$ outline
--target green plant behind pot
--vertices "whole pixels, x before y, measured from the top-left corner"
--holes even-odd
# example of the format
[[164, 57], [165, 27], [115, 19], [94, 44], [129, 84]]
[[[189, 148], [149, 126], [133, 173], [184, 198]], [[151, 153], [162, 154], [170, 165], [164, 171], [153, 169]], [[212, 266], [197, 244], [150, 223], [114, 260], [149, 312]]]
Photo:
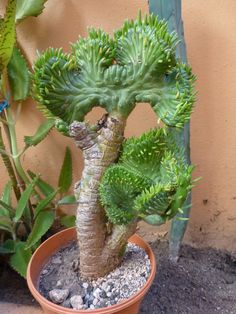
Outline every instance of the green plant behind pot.
[[[76, 223], [80, 250], [80, 268], [83, 276], [89, 278], [102, 276], [116, 267], [121, 261], [123, 250], [128, 238], [134, 233], [139, 219], [158, 225], [174, 217], [180, 210], [192, 185], [191, 173], [193, 168], [184, 163], [183, 152], [176, 147], [171, 135], [165, 128], [152, 130], [138, 138], [134, 138], [124, 141], [124, 131], [127, 118], [138, 102], [148, 102], [161, 121], [167, 126], [181, 128], [190, 117], [194, 103], [193, 76], [189, 67], [175, 58], [177, 39], [176, 33], [168, 33], [166, 23], [151, 15], [142, 19], [141, 15], [134, 21], [126, 21], [123, 27], [115, 33], [113, 39], [101, 30], [91, 29], [87, 38], [81, 38], [73, 44], [71, 53], [63, 53], [61, 49], [50, 48], [40, 55], [34, 66], [33, 91], [40, 108], [49, 119], [54, 119], [58, 130], [64, 134], [73, 138], [79, 148], [83, 150], [84, 166], [81, 180], [75, 189], [78, 206]], [[95, 105], [105, 109], [107, 113], [94, 127], [84, 120], [86, 115]]]
[[[0, 111], [0, 153], [9, 177], [9, 181], [5, 186], [0, 199], [0, 255], [9, 255], [10, 265], [23, 276], [25, 276], [27, 264], [33, 251], [40, 243], [41, 239], [55, 223], [59, 219], [58, 212], [60, 206], [68, 204], [75, 203], [75, 198], [66, 195], [72, 183], [72, 163], [70, 150], [67, 148], [58, 181], [58, 186], [54, 188], [40, 178], [31, 171], [26, 171], [21, 161], [26, 151], [30, 148], [40, 144], [54, 126], [54, 121], [49, 120], [41, 124], [33, 136], [25, 136], [24, 141], [25, 146], [21, 150], [18, 148], [16, 122], [21, 110], [21, 106], [22, 102], [29, 98], [30, 86], [30, 75], [28, 63], [25, 55], [19, 45], [16, 38], [16, 27], [21, 21], [30, 16], [36, 16], [40, 14], [44, 7], [45, 0], [36, 0], [31, 1], [27, 0], [9, 0], [7, 6], [4, 18], [0, 19]], [[74, 216], [64, 216], [60, 222], [67, 226], [73, 224]], [[5, 142], [3, 133], [5, 133]], [[8, 151], [6, 147], [10, 148]]]

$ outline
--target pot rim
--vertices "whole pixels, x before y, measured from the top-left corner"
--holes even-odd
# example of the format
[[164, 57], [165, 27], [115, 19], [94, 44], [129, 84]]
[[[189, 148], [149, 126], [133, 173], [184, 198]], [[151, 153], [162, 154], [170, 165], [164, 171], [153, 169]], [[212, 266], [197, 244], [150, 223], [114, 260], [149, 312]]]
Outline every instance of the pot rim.
[[[139, 301], [145, 294], [145, 290], [148, 291], [155, 277], [156, 271], [156, 262], [154, 254], [149, 244], [145, 241], [137, 234], [132, 235], [127, 242], [135, 243], [135, 239], [139, 240], [145, 243], [146, 248], [144, 249], [148, 255], [151, 262], [151, 272], [146, 282], [140, 290], [127, 299], [116, 304], [106, 307], [96, 309], [76, 310], [67, 308], [54, 303], [45, 298], [38, 290], [31, 277], [31, 270], [33, 266], [34, 260], [37, 255], [43, 248], [47, 243], [65, 232], [77, 228], [75, 227], [71, 227], [58, 232], [49, 238], [40, 245], [33, 254], [28, 265], [27, 272], [27, 282], [29, 289], [35, 298], [39, 303], [43, 302], [51, 311], [56, 311], [61, 314], [69, 313], [80, 314], [111, 313], [114, 309], [114, 311], [121, 310], [130, 306]], [[48, 258], [47, 260], [56, 252], [55, 250]]]

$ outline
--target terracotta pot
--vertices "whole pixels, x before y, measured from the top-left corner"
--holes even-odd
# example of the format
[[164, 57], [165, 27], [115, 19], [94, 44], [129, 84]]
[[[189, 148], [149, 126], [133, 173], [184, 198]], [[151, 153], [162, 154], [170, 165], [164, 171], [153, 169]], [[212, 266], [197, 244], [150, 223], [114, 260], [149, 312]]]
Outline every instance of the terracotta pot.
[[140, 305], [141, 302], [151, 285], [154, 279], [156, 271], [156, 264], [154, 255], [149, 245], [141, 238], [137, 235], [133, 235], [128, 241], [138, 245], [146, 251], [151, 261], [151, 273], [146, 283], [138, 292], [128, 299], [118, 304], [109, 307], [92, 310], [77, 310], [69, 309], [53, 303], [49, 301], [40, 294], [37, 288], [38, 288], [39, 275], [43, 267], [48, 261], [50, 257], [62, 247], [67, 245], [69, 241], [76, 239], [76, 232], [75, 228], [69, 228], [54, 235], [40, 245], [33, 255], [28, 266], [27, 275], [27, 280], [28, 286], [32, 294], [39, 303], [43, 309], [45, 314], [99, 314], [110, 314], [114, 313], [121, 314], [138, 314]]

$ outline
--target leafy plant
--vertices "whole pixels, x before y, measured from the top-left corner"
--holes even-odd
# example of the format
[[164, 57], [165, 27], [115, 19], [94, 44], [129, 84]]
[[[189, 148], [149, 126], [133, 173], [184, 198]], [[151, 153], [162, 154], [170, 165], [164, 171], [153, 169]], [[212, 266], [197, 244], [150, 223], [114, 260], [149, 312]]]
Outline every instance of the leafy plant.
[[[142, 19], [141, 15], [134, 21], [126, 21], [123, 27], [111, 38], [101, 30], [91, 29], [87, 38], [81, 38], [73, 44], [71, 53], [63, 53], [61, 49], [50, 48], [40, 55], [34, 65], [33, 90], [39, 107], [48, 118], [55, 120], [57, 129], [62, 133], [73, 138], [77, 146], [83, 151], [84, 167], [80, 183], [76, 185], [75, 194], [78, 204], [76, 224], [80, 251], [80, 271], [85, 278], [96, 278], [102, 276], [112, 270], [120, 263], [124, 246], [129, 238], [135, 231], [138, 220], [143, 219], [150, 223], [159, 225], [170, 219], [180, 212], [187, 195], [193, 184], [191, 177], [193, 168], [185, 164], [183, 152], [177, 148], [167, 127], [154, 129], [138, 138], [132, 138], [124, 141], [124, 131], [127, 118], [138, 102], [148, 102], [161, 121], [167, 126], [179, 129], [189, 120], [194, 103], [193, 76], [190, 67], [176, 59], [175, 52], [177, 41], [176, 33], [168, 33], [167, 24], [151, 14]], [[84, 121], [86, 114], [95, 106], [101, 106], [108, 113], [94, 126]]]
[[[22, 164], [22, 158], [28, 149], [41, 143], [54, 126], [54, 120], [49, 120], [41, 124], [33, 136], [25, 136], [24, 141], [24, 147], [19, 149], [17, 141], [17, 136], [16, 123], [21, 111], [21, 103], [30, 96], [30, 73], [28, 63], [25, 56], [22, 52], [16, 37], [16, 25], [29, 16], [36, 16], [40, 14], [44, 7], [45, 0], [9, 0], [7, 6], [4, 18], [0, 19], [0, 97], [0, 132], [0, 153], [4, 164], [8, 173], [9, 181], [5, 186], [0, 201], [0, 254], [11, 254], [10, 259], [10, 265], [24, 277], [27, 265], [32, 252], [37, 246], [40, 243], [41, 239], [58, 218], [59, 206], [75, 202], [74, 198], [64, 199], [72, 183], [72, 168], [71, 153], [68, 147], [66, 149], [65, 158], [60, 173], [58, 186], [56, 189], [52, 187], [32, 172], [25, 170]], [[73, 221], [73, 217], [63, 217], [62, 224], [67, 221]], [[3, 133], [4, 131], [7, 145], [3, 139]], [[61, 199], [62, 203], [58, 204]], [[9, 150], [5, 149], [9, 146]]]
[[[61, 225], [70, 226], [74, 224], [74, 216], [63, 215], [62, 217], [57, 213], [62, 205], [75, 204], [75, 199], [71, 196], [64, 196], [72, 184], [68, 184], [68, 179], [64, 180], [61, 179], [61, 184], [63, 185], [67, 184], [67, 188], [62, 192], [60, 186], [55, 189], [39, 177], [31, 172], [29, 172], [32, 179], [31, 183], [27, 185], [26, 189], [22, 193], [20, 198], [15, 206], [12, 205], [12, 199], [11, 195], [12, 187], [10, 180], [6, 185], [0, 200], [0, 232], [5, 231], [2, 234], [0, 249], [0, 254], [11, 254], [9, 261], [10, 264], [20, 275], [25, 276], [28, 263], [32, 253], [41, 242], [42, 238], [53, 225], [55, 221], [55, 219], [60, 221]], [[65, 164], [66, 156], [69, 151], [67, 147], [66, 153], [59, 177], [61, 177], [66, 168], [70, 177], [72, 173], [71, 163], [68, 167]]]

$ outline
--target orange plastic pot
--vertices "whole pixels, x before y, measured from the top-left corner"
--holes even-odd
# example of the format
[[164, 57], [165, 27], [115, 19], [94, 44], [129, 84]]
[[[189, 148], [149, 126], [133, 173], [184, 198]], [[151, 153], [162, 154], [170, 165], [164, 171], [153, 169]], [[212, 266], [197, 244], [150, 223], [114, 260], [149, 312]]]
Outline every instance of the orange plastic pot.
[[148, 291], [154, 279], [156, 271], [156, 264], [154, 255], [149, 245], [141, 238], [135, 234], [128, 241], [136, 244], [144, 249], [150, 258], [151, 266], [151, 273], [146, 283], [138, 292], [128, 299], [118, 304], [109, 307], [92, 310], [77, 310], [69, 309], [53, 303], [48, 300], [41, 295], [38, 290], [39, 275], [43, 267], [48, 261], [53, 254], [72, 240], [76, 239], [76, 232], [75, 228], [69, 228], [54, 235], [40, 245], [33, 255], [28, 266], [27, 273], [27, 280], [28, 286], [33, 296], [39, 303], [43, 309], [45, 314], [104, 314], [110, 314], [114, 313], [121, 314], [138, 314], [139, 310], [140, 304], [145, 295]]

